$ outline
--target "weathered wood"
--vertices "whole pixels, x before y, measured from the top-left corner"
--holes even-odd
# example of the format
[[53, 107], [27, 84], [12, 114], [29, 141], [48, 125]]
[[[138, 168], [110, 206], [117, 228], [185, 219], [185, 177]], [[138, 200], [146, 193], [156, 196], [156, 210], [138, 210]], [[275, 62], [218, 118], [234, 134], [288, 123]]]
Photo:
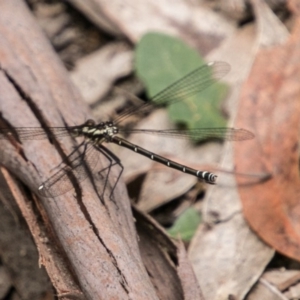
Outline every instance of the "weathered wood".
[[[41, 264], [45, 266], [59, 296], [66, 296], [74, 295], [89, 299], [157, 299], [156, 293], [149, 279], [140, 257], [130, 206], [124, 185], [120, 182], [114, 193], [115, 202], [105, 198], [103, 206], [93, 188], [91, 183], [88, 179], [81, 183], [82, 192], [75, 195], [71, 192], [52, 199], [41, 198], [34, 202], [34, 194], [28, 194], [11, 179], [10, 186], [18, 200], [24, 203], [19, 205], [32, 232], [39, 250]], [[0, 89], [1, 93], [0, 104], [0, 117], [1, 125], [16, 127], [73, 125], [83, 122], [89, 114], [77, 91], [71, 83], [65, 70], [25, 6], [21, 0], [1, 1], [0, 8]], [[52, 144], [47, 140], [23, 141], [21, 145], [12, 140], [0, 140], [0, 163], [33, 191], [49, 176], [51, 170], [61, 162], [63, 155], [68, 155], [72, 150], [72, 142], [69, 137], [62, 140], [57, 140]], [[39, 223], [29, 215], [42, 218], [45, 224], [48, 242], [46, 248], [43, 239], [39, 239], [37, 227]], [[54, 250], [62, 258], [61, 262], [51, 254]], [[30, 213], [26, 212], [25, 208], [30, 209]], [[63, 269], [69, 274], [64, 274]]]

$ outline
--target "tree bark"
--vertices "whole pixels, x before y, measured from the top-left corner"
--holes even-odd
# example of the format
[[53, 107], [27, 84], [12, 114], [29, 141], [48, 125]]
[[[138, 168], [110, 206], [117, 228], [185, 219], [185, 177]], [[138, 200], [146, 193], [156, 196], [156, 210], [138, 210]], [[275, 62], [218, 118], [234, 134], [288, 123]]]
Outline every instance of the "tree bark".
[[[102, 204], [89, 179], [81, 182], [81, 192], [74, 196], [72, 192], [53, 198], [43, 198], [34, 193], [41, 182], [49, 176], [51, 170], [61, 162], [64, 156], [72, 151], [72, 139], [68, 138], [53, 141], [45, 140], [26, 140], [20, 144], [15, 140], [0, 140], [0, 162], [10, 173], [3, 172], [10, 188], [29, 226], [39, 250], [40, 261], [45, 267], [57, 292], [59, 297], [74, 295], [89, 299], [158, 299], [157, 295], [142, 262], [140, 254], [130, 206], [124, 184], [119, 182], [114, 192], [114, 202], [105, 197]], [[1, 126], [18, 127], [42, 127], [80, 124], [89, 116], [89, 112], [78, 93], [70, 81], [68, 75], [24, 4], [21, 0], [1, 1], [0, 8], [0, 118]], [[25, 185], [30, 188], [31, 192], [25, 189]], [[40, 221], [46, 226], [41, 227]], [[15, 178], [8, 175], [13, 173]], [[47, 236], [42, 240], [41, 235]]]

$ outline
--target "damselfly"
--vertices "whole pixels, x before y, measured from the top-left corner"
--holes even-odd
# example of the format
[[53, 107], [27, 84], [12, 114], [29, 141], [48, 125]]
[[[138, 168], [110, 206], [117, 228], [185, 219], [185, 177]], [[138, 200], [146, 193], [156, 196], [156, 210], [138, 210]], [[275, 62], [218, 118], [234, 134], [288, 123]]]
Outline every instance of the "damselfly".
[[[147, 133], [173, 137], [180, 137], [196, 139], [203, 139], [216, 138], [234, 141], [239, 141], [251, 139], [255, 136], [249, 131], [244, 129], [226, 128], [200, 128], [189, 130], [143, 130], [135, 129], [129, 130], [124, 128], [119, 124], [126, 118], [134, 114], [147, 113], [155, 109], [178, 102], [183, 98], [187, 97], [203, 90], [222, 78], [230, 70], [230, 66], [224, 62], [212, 62], [199, 67], [163, 90], [147, 102], [143, 102], [140, 106], [127, 109], [118, 118], [113, 121], [102, 122], [97, 124], [90, 119], [83, 124], [78, 126], [62, 127], [50, 127], [47, 134], [42, 127], [18, 127], [13, 130], [17, 135], [20, 140], [36, 140], [49, 138], [49, 135], [58, 138], [70, 135], [74, 137], [84, 137], [85, 141], [67, 157], [67, 160], [61, 164], [58, 170], [47, 180], [38, 187], [38, 192], [41, 196], [48, 197], [56, 197], [69, 191], [73, 187], [70, 177], [74, 176], [78, 182], [84, 180], [88, 175], [88, 169], [94, 172], [102, 172], [102, 170], [95, 170], [98, 159], [98, 153], [101, 152], [109, 162], [108, 171], [105, 181], [103, 191], [103, 195], [106, 185], [108, 176], [112, 166], [118, 164], [121, 168], [118, 177], [111, 191], [111, 195], [123, 171], [123, 167], [119, 159], [109, 150], [102, 145], [104, 143], [113, 143], [131, 150], [147, 157], [152, 160], [196, 177], [205, 182], [211, 184], [215, 184], [217, 176], [209, 171], [198, 170], [175, 162], [131, 143], [117, 134], [123, 133]], [[0, 139], [8, 138], [11, 133], [11, 129], [5, 128], [0, 128]], [[83, 151], [77, 151], [79, 147], [83, 147]]]

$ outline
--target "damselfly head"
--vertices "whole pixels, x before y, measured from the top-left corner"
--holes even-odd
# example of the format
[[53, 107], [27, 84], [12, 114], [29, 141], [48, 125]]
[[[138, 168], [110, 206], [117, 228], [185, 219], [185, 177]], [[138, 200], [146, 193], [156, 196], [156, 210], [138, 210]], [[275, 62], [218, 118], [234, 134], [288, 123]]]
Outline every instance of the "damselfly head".
[[90, 126], [88, 127], [95, 126], [96, 122], [94, 120], [90, 119], [89, 119], [84, 123], [84, 126]]

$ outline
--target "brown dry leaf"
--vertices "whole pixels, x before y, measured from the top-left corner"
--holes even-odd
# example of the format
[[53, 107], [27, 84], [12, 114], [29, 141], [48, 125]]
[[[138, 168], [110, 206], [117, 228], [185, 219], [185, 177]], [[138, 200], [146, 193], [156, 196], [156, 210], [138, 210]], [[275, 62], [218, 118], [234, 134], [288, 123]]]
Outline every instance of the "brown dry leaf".
[[272, 270], [266, 271], [261, 278], [266, 280], [273, 285], [280, 291], [283, 291], [298, 283], [300, 279], [300, 271], [298, 270], [275, 269], [274, 269]]
[[164, 204], [168, 203], [169, 201], [178, 197], [189, 190], [195, 183], [194, 177], [188, 175], [182, 176], [178, 171], [164, 168], [164, 166], [160, 167], [157, 166], [157, 169], [152, 169], [148, 171], [141, 190], [138, 203], [138, 207], [143, 211], [150, 212]]
[[276, 269], [274, 270], [270, 270], [265, 272], [257, 283], [253, 288], [246, 300], [265, 299], [275, 300], [276, 299], [280, 300], [285, 299], [298, 299], [300, 294], [299, 283], [297, 286], [300, 276], [300, 272], [297, 270], [288, 270]]
[[[235, 295], [237, 299], [242, 299], [259, 277], [273, 255], [274, 251], [263, 243], [248, 227], [242, 216], [239, 196], [235, 181], [230, 177], [220, 173], [218, 179], [218, 184], [208, 191], [204, 204], [204, 219], [207, 224], [200, 227], [191, 244], [189, 251], [189, 256], [193, 263], [194, 269], [205, 297], [209, 299], [224, 299], [230, 294]], [[233, 127], [242, 127], [251, 131], [253, 129], [246, 123], [242, 123], [242, 117], [248, 113], [246, 109], [238, 107], [237, 102], [239, 101], [240, 87], [247, 77], [257, 50], [262, 44], [266, 34], [270, 39], [268, 27], [272, 27], [274, 32], [279, 28], [277, 32], [281, 32], [282, 25], [275, 16], [268, 18], [269, 23], [265, 22], [265, 27], [259, 27], [257, 33], [252, 26], [245, 26], [235, 37], [231, 37], [218, 51], [220, 56], [218, 58], [217, 53], [213, 53], [213, 59], [228, 60], [233, 69], [227, 77], [235, 87], [228, 102], [228, 109], [234, 117], [235, 113], [240, 116], [241, 122]], [[222, 167], [227, 170], [234, 170], [232, 150], [232, 143], [225, 146]], [[277, 43], [282, 40], [282, 34], [273, 35], [272, 43]], [[246, 148], [249, 141], [234, 144], [237, 148], [241, 145]], [[263, 12], [266, 16], [272, 13], [266, 6]]]
[[278, 289], [267, 281], [263, 279], [260, 279], [258, 283], [256, 284], [251, 292], [246, 298], [246, 300], [255, 300], [259, 299], [270, 300], [288, 300]]
[[[300, 194], [299, 181], [298, 147], [300, 116], [300, 87], [299, 83], [300, 73], [299, 39], [300, 29], [300, 21], [298, 17], [292, 35], [285, 45], [269, 50], [262, 50], [257, 57], [249, 80], [243, 90], [240, 109], [249, 112], [238, 120], [238, 124], [252, 128], [256, 138], [245, 145], [241, 143], [235, 150], [236, 154], [235, 159], [237, 172], [271, 174], [271, 178], [259, 184], [240, 187], [239, 191], [243, 205], [244, 214], [251, 227], [266, 242], [280, 252], [295, 259], [300, 260], [299, 211], [299, 198]], [[237, 178], [239, 185], [248, 184], [243, 179]]]
[[300, 299], [300, 287], [299, 278], [299, 274], [297, 274], [298, 278], [297, 282], [294, 281], [294, 284], [289, 286], [289, 287], [284, 293], [285, 296], [289, 299]]
[[118, 42], [116, 43], [112, 43], [105, 47], [104, 47], [81, 59], [76, 64], [76, 68], [71, 73], [71, 78], [74, 84], [80, 91], [85, 100], [89, 104], [93, 104], [104, 96], [110, 89], [112, 84], [119, 78], [127, 75], [132, 72], [132, 52], [126, 44], [122, 42]]

